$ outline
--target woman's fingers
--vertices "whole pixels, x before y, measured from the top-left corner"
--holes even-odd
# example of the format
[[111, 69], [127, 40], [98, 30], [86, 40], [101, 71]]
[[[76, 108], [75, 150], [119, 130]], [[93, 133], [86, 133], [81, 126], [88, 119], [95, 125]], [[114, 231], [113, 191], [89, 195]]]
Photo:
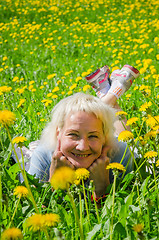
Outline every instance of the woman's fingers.
[[108, 146], [103, 146], [101, 154], [102, 155], [98, 158], [104, 159], [103, 158], [107, 157], [108, 152], [110, 149], [110, 147]]

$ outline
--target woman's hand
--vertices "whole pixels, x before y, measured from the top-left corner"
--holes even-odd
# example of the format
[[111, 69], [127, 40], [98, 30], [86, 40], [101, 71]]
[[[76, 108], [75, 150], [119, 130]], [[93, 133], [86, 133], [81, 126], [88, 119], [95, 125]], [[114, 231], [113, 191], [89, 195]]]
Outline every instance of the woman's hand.
[[49, 181], [50, 181], [52, 176], [57, 168], [64, 166], [68, 166], [69, 167], [74, 168], [74, 167], [63, 154], [61, 151], [60, 146], [60, 140], [58, 140], [56, 149], [55, 150], [53, 154], [51, 163], [50, 170]]
[[99, 158], [90, 166], [88, 170], [90, 171], [90, 179], [93, 180], [95, 188], [95, 197], [100, 197], [105, 194], [107, 186], [110, 184], [109, 177], [109, 170], [106, 170], [106, 168], [109, 163], [109, 158], [107, 157], [107, 153], [110, 148], [106, 146], [104, 146], [102, 150], [102, 152]]

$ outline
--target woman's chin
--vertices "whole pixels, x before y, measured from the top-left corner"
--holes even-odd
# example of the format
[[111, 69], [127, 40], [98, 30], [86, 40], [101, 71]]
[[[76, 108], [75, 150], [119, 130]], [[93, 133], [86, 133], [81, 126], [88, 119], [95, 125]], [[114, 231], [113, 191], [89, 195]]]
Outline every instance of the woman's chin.
[[85, 169], [89, 168], [92, 163], [93, 162], [90, 163], [82, 161], [84, 162], [80, 162], [73, 159], [69, 159], [68, 157], [68, 159], [71, 163], [72, 164], [73, 164], [75, 168], [87, 168]]

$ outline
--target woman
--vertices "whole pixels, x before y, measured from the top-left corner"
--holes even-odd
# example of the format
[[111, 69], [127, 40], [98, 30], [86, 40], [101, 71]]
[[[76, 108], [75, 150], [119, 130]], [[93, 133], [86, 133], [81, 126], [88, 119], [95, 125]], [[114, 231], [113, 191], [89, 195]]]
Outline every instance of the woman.
[[107, 66], [97, 70], [93, 73], [87, 76], [86, 79], [92, 86], [95, 90], [99, 98], [82, 93], [77, 93], [62, 100], [54, 107], [51, 122], [46, 127], [43, 132], [40, 143], [34, 152], [31, 159], [29, 173], [34, 174], [42, 181], [49, 181], [57, 168], [64, 165], [67, 165], [73, 168], [87, 168], [90, 172], [90, 179], [94, 180], [96, 197], [100, 197], [104, 194], [109, 183], [113, 181], [113, 176], [111, 171], [106, 170], [106, 166], [111, 162], [121, 162], [127, 168], [126, 173], [130, 172], [133, 167], [132, 157], [126, 146], [126, 143], [118, 142], [115, 136], [125, 129], [120, 121], [115, 120], [115, 111], [121, 110], [120, 109], [116, 102], [119, 97], [130, 87], [132, 82], [139, 74], [139, 71], [128, 65], [126, 65], [120, 70], [114, 72], [109, 80], [109, 70]]

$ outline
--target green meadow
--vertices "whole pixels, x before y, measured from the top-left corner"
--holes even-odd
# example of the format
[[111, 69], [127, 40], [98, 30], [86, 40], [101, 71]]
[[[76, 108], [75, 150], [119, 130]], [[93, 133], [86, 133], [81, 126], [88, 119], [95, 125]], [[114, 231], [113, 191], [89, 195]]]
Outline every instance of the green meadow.
[[[0, 7], [0, 239], [53, 239], [57, 240], [64, 239], [80, 240], [107, 239], [119, 240], [148, 239], [155, 240], [159, 239], [159, 193], [158, 186], [159, 150], [159, 19], [159, 0], [153, 0], [110, 0], [106, 1], [102, 0], [0, 0]], [[124, 138], [133, 154], [134, 149], [138, 149], [138, 156], [135, 161], [134, 170], [125, 177], [116, 180], [107, 191], [107, 195], [102, 201], [100, 208], [94, 198], [89, 197], [93, 192], [93, 182], [88, 188], [83, 186], [83, 178], [80, 185], [72, 184], [69, 189], [63, 190], [59, 189], [52, 191], [50, 183], [42, 183], [19, 168], [19, 161], [15, 164], [11, 156], [14, 149], [13, 138], [18, 137], [23, 137], [23, 144], [28, 148], [30, 142], [38, 140], [44, 127], [50, 119], [52, 108], [62, 99], [79, 91], [96, 95], [84, 77], [101, 66], [108, 65], [111, 71], [122, 68], [126, 63], [140, 70], [140, 75], [133, 83], [131, 87], [118, 101], [132, 129], [133, 139]], [[20, 183], [18, 175], [22, 171], [25, 181]], [[122, 120], [123, 112], [119, 116]], [[81, 199], [81, 194], [85, 196]]]

